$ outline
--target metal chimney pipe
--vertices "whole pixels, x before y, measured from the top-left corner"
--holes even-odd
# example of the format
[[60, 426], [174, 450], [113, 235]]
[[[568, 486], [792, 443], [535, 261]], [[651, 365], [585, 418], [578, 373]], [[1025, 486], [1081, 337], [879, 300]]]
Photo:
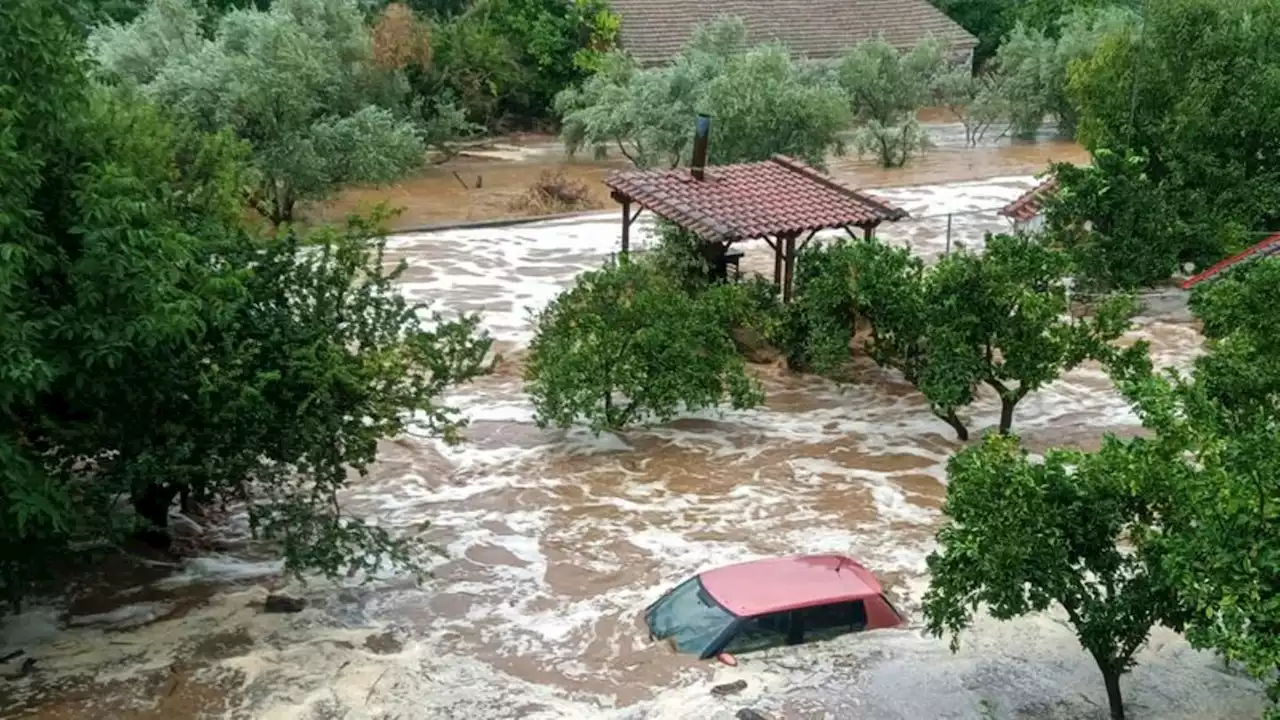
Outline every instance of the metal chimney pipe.
[[706, 162], [711, 119], [709, 115], [699, 114], [696, 119], [691, 174], [695, 179], [700, 181], [704, 179], [704, 171]]

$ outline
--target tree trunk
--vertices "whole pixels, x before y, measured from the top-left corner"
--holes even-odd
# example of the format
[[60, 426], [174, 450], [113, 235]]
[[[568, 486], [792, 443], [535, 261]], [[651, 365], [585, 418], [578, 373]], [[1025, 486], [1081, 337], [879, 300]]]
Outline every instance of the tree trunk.
[[154, 549], [167, 550], [173, 543], [167, 532], [169, 509], [179, 492], [178, 488], [160, 484], [153, 484], [144, 489], [141, 494], [134, 497], [133, 502], [135, 511], [148, 524], [136, 533], [138, 539]]
[[1098, 661], [1098, 663], [1103, 675], [1109, 703], [1112, 720], [1124, 720], [1125, 714], [1120, 685], [1120, 673], [1110, 668], [1109, 664]]
[[960, 420], [957, 416], [954, 411], [950, 411], [944, 414], [940, 413], [935, 413], [939, 418], [944, 420], [947, 424], [951, 426], [956, 433], [958, 439], [962, 442], [967, 442], [969, 439], [969, 434], [966, 426]]
[[1001, 398], [1001, 414], [999, 428], [1000, 435], [1009, 435], [1012, 426], [1014, 413], [1018, 400], [1014, 399], [1010, 399], [1003, 396]]

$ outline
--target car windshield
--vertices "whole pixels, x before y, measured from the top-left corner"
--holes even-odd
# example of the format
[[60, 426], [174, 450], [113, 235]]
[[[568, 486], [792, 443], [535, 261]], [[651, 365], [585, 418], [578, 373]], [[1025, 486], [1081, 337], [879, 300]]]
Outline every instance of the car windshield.
[[681, 584], [650, 607], [646, 614], [646, 620], [652, 634], [659, 639], [670, 639], [679, 652], [704, 655], [716, 639], [737, 620], [735, 616], [716, 602], [706, 591], [698, 578], [694, 577]]

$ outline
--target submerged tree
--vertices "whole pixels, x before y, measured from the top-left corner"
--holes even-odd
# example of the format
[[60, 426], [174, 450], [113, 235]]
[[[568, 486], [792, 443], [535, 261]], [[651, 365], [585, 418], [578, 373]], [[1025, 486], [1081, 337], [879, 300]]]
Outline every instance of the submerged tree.
[[951, 67], [946, 56], [946, 44], [931, 39], [923, 40], [907, 52], [902, 52], [881, 38], [856, 44], [839, 61], [837, 76], [850, 101], [857, 127], [855, 141], [858, 152], [875, 156], [884, 168], [901, 167], [914, 154], [926, 146], [927, 138], [916, 117], [919, 109], [940, 98], [940, 85], [956, 83], [943, 78], [949, 74], [968, 74], [970, 69]]
[[969, 431], [957, 412], [972, 403], [981, 385], [996, 391], [1001, 403], [999, 431], [1009, 433], [1018, 403], [1087, 359], [1110, 359], [1116, 351], [1110, 344], [1127, 330], [1134, 308], [1131, 298], [1120, 296], [1100, 300], [1091, 315], [1076, 317], [1070, 313], [1071, 297], [1067, 284], [1069, 258], [1025, 236], [988, 236], [984, 253], [954, 252], [928, 268], [907, 250], [872, 241], [830, 244], [810, 250], [801, 260], [802, 271], [798, 278], [793, 341], [800, 357], [824, 373], [838, 368], [847, 358], [856, 319], [865, 319], [870, 329], [865, 351], [880, 365], [897, 370], [926, 396], [935, 415], [947, 422], [964, 441]]
[[367, 223], [309, 238], [318, 246], [301, 253], [297, 235], [257, 237], [242, 229], [243, 144], [227, 134], [208, 135], [172, 118], [142, 98], [92, 85], [82, 63], [83, 45], [55, 2], [16, 0], [0, 8], [0, 70], [7, 102], [0, 124], [0, 327], [5, 341], [0, 363], [0, 572], [2, 591], [15, 601], [80, 547], [111, 546], [131, 531], [162, 547], [171, 504], [182, 495], [194, 506], [221, 501], [244, 509], [261, 536], [282, 543], [288, 569], [336, 574], [377, 568], [390, 559], [420, 568], [413, 537], [394, 538], [390, 529], [343, 516], [337, 494], [350, 482], [350, 471], [366, 472], [375, 457], [378, 439], [398, 434], [416, 417], [445, 439], [456, 440], [460, 418], [439, 400], [444, 388], [480, 373], [489, 342], [470, 318], [428, 326], [397, 290], [381, 255], [379, 233]]
[[719, 164], [764, 160], [775, 154], [791, 155], [821, 167], [828, 151], [841, 149], [839, 135], [847, 126], [848, 112], [839, 88], [819, 73], [812, 72], [779, 45], [749, 46], [741, 20], [723, 20], [698, 29], [690, 43], [668, 67], [644, 69], [619, 52], [607, 58], [601, 71], [585, 82], [581, 89], [566, 89], [555, 102], [563, 118], [562, 135], [571, 154], [589, 147], [598, 156], [617, 151], [639, 167], [672, 167], [689, 160], [695, 118], [700, 112], [714, 117], [713, 137], [709, 147], [709, 162]]
[[575, 285], [538, 314], [525, 372], [526, 388], [531, 397], [540, 424], [565, 427], [584, 422], [595, 431], [620, 429], [631, 423], [670, 419], [681, 409], [696, 410], [726, 402], [739, 409], [754, 406], [763, 400], [758, 382], [749, 376], [729, 333], [729, 323], [722, 305], [689, 295], [667, 277], [644, 262], [626, 261], [581, 275]]
[[1098, 454], [1051, 451], [1042, 462], [1032, 462], [1013, 436], [987, 435], [982, 444], [962, 451], [948, 462], [948, 495], [943, 510], [947, 523], [938, 534], [939, 550], [929, 556], [930, 585], [922, 601], [929, 631], [936, 636], [951, 635], [952, 650], [959, 649], [959, 633], [971, 625], [976, 608], [983, 607], [999, 621], [1059, 606], [1101, 671], [1113, 720], [1126, 717], [1119, 680], [1135, 665], [1134, 655], [1145, 645], [1152, 626], [1180, 615], [1178, 599], [1163, 578], [1160, 556], [1141, 549], [1134, 551], [1121, 545], [1148, 535], [1151, 521], [1134, 481], [1136, 473], [1122, 444], [1109, 440]]
[[[298, 202], [323, 199], [345, 184], [391, 182], [421, 166], [426, 158], [422, 129], [412, 119], [402, 67], [388, 66], [389, 53], [375, 54], [363, 13], [355, 0], [280, 0], [267, 11], [241, 10], [222, 16], [211, 40], [203, 37], [200, 17], [189, 0], [156, 0], [132, 25], [104, 27], [92, 41], [105, 76], [140, 87], [145, 94], [209, 131], [228, 127], [250, 143], [259, 181], [256, 205], [273, 223], [292, 221]], [[462, 121], [446, 106], [434, 104], [427, 108], [428, 118]], [[424, 55], [411, 49], [401, 60], [420, 62]], [[430, 127], [436, 135], [452, 134], [437, 122]]]

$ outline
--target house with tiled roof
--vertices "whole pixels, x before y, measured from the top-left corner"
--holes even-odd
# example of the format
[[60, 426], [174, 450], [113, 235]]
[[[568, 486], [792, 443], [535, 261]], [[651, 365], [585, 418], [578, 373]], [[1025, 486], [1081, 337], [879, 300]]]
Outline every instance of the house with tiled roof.
[[931, 36], [949, 44], [957, 60], [970, 63], [977, 39], [926, 0], [612, 0], [612, 6], [621, 18], [621, 46], [643, 65], [661, 65], [677, 55], [690, 39], [697, 27], [725, 16], [742, 18], [752, 43], [780, 41], [797, 56], [815, 60], [835, 58], [852, 45], [879, 37], [896, 47], [906, 49]]

